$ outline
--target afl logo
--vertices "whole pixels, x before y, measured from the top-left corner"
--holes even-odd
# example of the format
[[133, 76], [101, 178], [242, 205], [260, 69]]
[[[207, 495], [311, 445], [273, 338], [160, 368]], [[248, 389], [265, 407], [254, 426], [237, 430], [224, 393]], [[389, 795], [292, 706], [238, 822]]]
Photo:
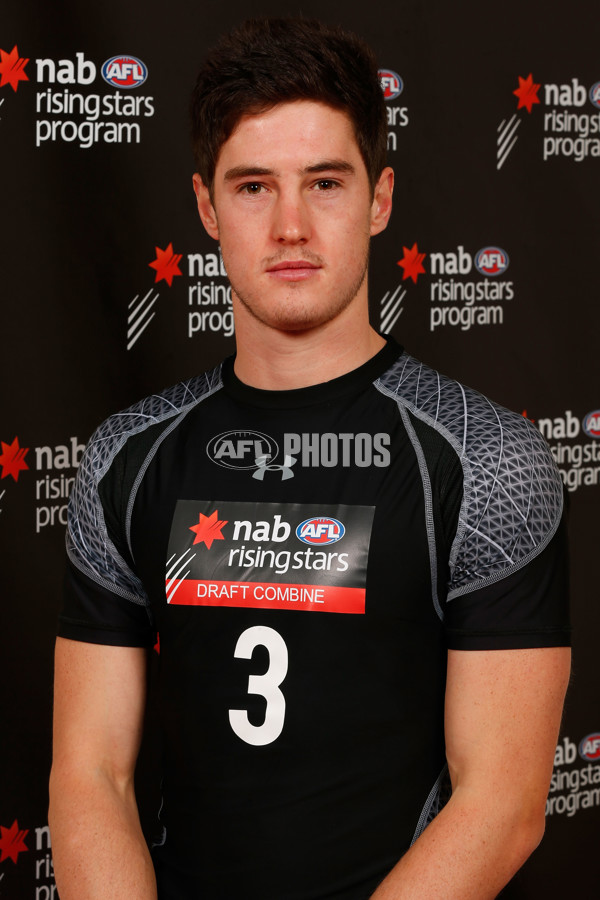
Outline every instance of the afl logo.
[[596, 761], [600, 760], [600, 733], [592, 733], [584, 738], [580, 743], [579, 748], [579, 753], [582, 758], [592, 761]]
[[391, 70], [383, 69], [379, 69], [378, 73], [385, 100], [387, 101], [395, 99], [402, 93], [403, 87], [403, 82], [398, 74]]
[[207, 453], [210, 459], [218, 465], [232, 469], [250, 470], [258, 468], [257, 458], [262, 458], [262, 466], [266, 464], [267, 460], [275, 458], [278, 452], [278, 444], [266, 434], [255, 431], [232, 430], [218, 435], [211, 439], [207, 446]]
[[600, 438], [600, 409], [587, 414], [582, 421], [583, 429], [588, 436], [595, 438]]
[[590, 89], [589, 94], [589, 98], [591, 103], [598, 108], [600, 108], [600, 81], [594, 84]]
[[494, 246], [490, 246], [480, 249], [475, 256], [475, 266], [480, 273], [486, 276], [496, 276], [504, 273], [508, 267], [509, 263], [508, 255], [501, 248]]
[[133, 88], [138, 87], [145, 82], [148, 74], [147, 68], [142, 61], [132, 56], [116, 56], [106, 60], [102, 67], [101, 73], [104, 80], [108, 83], [116, 87], [123, 88]]
[[324, 517], [315, 517], [304, 520], [297, 528], [296, 535], [300, 541], [310, 545], [322, 545], [335, 543], [343, 537], [345, 532], [345, 527], [340, 521], [334, 518]]

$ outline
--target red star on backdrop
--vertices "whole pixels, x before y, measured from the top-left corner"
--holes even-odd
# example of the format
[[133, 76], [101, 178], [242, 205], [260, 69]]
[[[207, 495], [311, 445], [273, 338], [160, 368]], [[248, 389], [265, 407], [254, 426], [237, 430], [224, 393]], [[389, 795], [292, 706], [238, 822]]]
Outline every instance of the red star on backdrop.
[[9, 83], [16, 93], [20, 81], [29, 80], [24, 70], [30, 59], [20, 58], [16, 44], [10, 54], [0, 49], [0, 87]]
[[204, 542], [209, 550], [214, 540], [224, 540], [221, 530], [228, 522], [218, 520], [218, 511], [216, 510], [208, 517], [200, 513], [199, 516], [199, 523], [189, 528], [197, 534], [193, 544]]
[[532, 105], [541, 103], [537, 95], [541, 85], [533, 83], [532, 73], [525, 79], [518, 75], [519, 87], [512, 93], [519, 98], [518, 109], [525, 107], [530, 114], [532, 111]]
[[174, 277], [183, 274], [179, 268], [179, 263], [183, 254], [175, 254], [173, 250], [173, 246], [171, 242], [166, 249], [162, 251], [159, 247], [155, 247], [156, 255], [156, 259], [148, 265], [156, 270], [155, 284], [164, 278], [167, 282], [170, 287]]
[[522, 416], [527, 419], [529, 419], [529, 421], [535, 424], [535, 419], [528, 417], [527, 410], [528, 409], [523, 409], [522, 412]]
[[418, 246], [416, 241], [411, 249], [403, 246], [403, 251], [404, 255], [402, 260], [398, 261], [398, 265], [404, 269], [403, 281], [410, 277], [416, 285], [419, 274], [425, 274], [425, 270], [422, 263], [427, 253], [419, 253]]
[[20, 448], [18, 440], [16, 436], [11, 445], [1, 441], [0, 443], [2, 451], [0, 455], [0, 467], [2, 467], [2, 472], [1, 479], [11, 475], [15, 481], [18, 481], [20, 471], [25, 470], [29, 468], [25, 461], [25, 455], [29, 452], [29, 448]]
[[10, 828], [0, 827], [0, 863], [8, 858], [12, 859], [14, 863], [17, 863], [19, 853], [29, 850], [25, 843], [24, 839], [28, 833], [28, 830], [19, 830], [17, 819], [15, 820]]

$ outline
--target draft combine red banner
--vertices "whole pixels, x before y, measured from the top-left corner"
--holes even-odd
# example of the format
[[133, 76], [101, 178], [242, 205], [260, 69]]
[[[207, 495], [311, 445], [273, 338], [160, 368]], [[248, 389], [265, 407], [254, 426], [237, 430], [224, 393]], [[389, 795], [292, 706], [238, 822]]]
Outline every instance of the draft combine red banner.
[[334, 613], [365, 614], [365, 590], [360, 588], [325, 586], [308, 586], [303, 584], [217, 581], [192, 581], [176, 580], [170, 587], [170, 605], [216, 606], [273, 609], [284, 609], [302, 611], [317, 611]]

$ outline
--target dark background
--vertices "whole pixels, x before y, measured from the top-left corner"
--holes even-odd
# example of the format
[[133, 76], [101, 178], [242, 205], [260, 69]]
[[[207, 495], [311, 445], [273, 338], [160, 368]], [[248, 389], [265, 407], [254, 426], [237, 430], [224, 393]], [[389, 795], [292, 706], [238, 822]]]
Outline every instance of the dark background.
[[[53, 896], [45, 830], [49, 765], [53, 644], [63, 568], [63, 498], [45, 498], [42, 479], [74, 476], [77, 459], [67, 459], [59, 448], [84, 443], [103, 417], [160, 388], [212, 366], [235, 345], [218, 330], [188, 335], [188, 312], [226, 308], [190, 306], [188, 289], [200, 279], [189, 276], [187, 254], [217, 252], [198, 222], [192, 190], [187, 115], [188, 96], [203, 52], [221, 32], [248, 15], [301, 13], [346, 25], [373, 44], [382, 67], [400, 74], [404, 91], [388, 105], [406, 108], [407, 126], [392, 128], [398, 145], [389, 155], [396, 172], [395, 208], [389, 229], [373, 242], [371, 273], [372, 319], [379, 326], [383, 301], [399, 287], [406, 291], [391, 332], [416, 356], [535, 420], [553, 419], [555, 452], [584, 443], [600, 451], [600, 441], [583, 433], [561, 437], [560, 418], [578, 421], [600, 406], [597, 340], [599, 325], [597, 281], [600, 154], [599, 133], [590, 132], [590, 155], [580, 161], [565, 155], [543, 159], [546, 84], [585, 86], [585, 104], [555, 107], [560, 112], [600, 119], [586, 92], [600, 79], [595, 4], [578, 0], [554, 13], [541, 3], [491, 5], [408, 1], [398, 4], [343, 2], [267, 3], [104, 2], [91, 6], [80, 0], [46, 3], [21, 0], [0, 10], [0, 48], [8, 55], [16, 45], [29, 79], [0, 87], [1, 416], [0, 495], [0, 674], [0, 897], [12, 900]], [[556, 772], [582, 771], [590, 764], [572, 749], [587, 735], [599, 732], [597, 543], [598, 473], [590, 462], [589, 483], [570, 490], [574, 640], [574, 674], [561, 737], [567, 760], [557, 759]], [[81, 115], [36, 113], [36, 96], [49, 89], [105, 96], [120, 91], [101, 80], [103, 61], [123, 52], [141, 59], [149, 70], [146, 82], [122, 95], [153, 97], [154, 116], [119, 119], [140, 125], [140, 143], [95, 143], [87, 149], [62, 139], [36, 146], [36, 120], [83, 122]], [[596, 889], [600, 798], [593, 797], [572, 815], [559, 802], [548, 820], [545, 841], [504, 894], [508, 898], [556, 898]], [[502, 302], [502, 324], [430, 328], [430, 309], [463, 303], [431, 303], [431, 253], [456, 253], [459, 246], [472, 257], [481, 247], [498, 246], [508, 253], [510, 267], [495, 281], [513, 281], [514, 299]], [[97, 66], [96, 80], [89, 85], [37, 82], [35, 59], [75, 60], [78, 52]], [[159, 294], [148, 327], [127, 350], [129, 303]], [[182, 258], [172, 284], [155, 280], [150, 264], [170, 244]], [[498, 127], [514, 115], [519, 122], [515, 146], [499, 169], [496, 156]], [[416, 241], [426, 273], [404, 281], [398, 262]], [[513, 91], [532, 72], [540, 103], [520, 110]], [[26, 450], [25, 467], [11, 475], [15, 437]], [[469, 274], [444, 275], [444, 282], [490, 281], [473, 267]]]

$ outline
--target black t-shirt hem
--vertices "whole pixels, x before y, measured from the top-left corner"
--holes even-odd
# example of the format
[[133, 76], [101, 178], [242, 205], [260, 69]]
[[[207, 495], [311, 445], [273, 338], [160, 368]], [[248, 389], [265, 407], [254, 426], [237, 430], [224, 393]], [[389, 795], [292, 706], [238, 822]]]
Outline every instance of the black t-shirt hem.
[[67, 639], [96, 644], [104, 644], [112, 646], [137, 647], [148, 648], [153, 644], [148, 634], [137, 634], [108, 626], [101, 627], [60, 615], [59, 619], [58, 636]]
[[135, 634], [130, 631], [125, 632], [119, 629], [108, 626], [99, 627], [88, 622], [82, 622], [75, 619], [70, 619], [66, 616], [60, 616], [58, 622], [58, 637], [62, 637], [72, 641], [80, 641], [90, 644], [107, 644], [113, 647], [144, 647], [148, 648], [152, 646], [152, 642], [147, 634]]
[[526, 649], [571, 646], [571, 629], [562, 628], [558, 629], [551, 628], [544, 630], [530, 631], [482, 632], [470, 632], [458, 630], [447, 630], [447, 649], [460, 650], [490, 650], [513, 649]]

